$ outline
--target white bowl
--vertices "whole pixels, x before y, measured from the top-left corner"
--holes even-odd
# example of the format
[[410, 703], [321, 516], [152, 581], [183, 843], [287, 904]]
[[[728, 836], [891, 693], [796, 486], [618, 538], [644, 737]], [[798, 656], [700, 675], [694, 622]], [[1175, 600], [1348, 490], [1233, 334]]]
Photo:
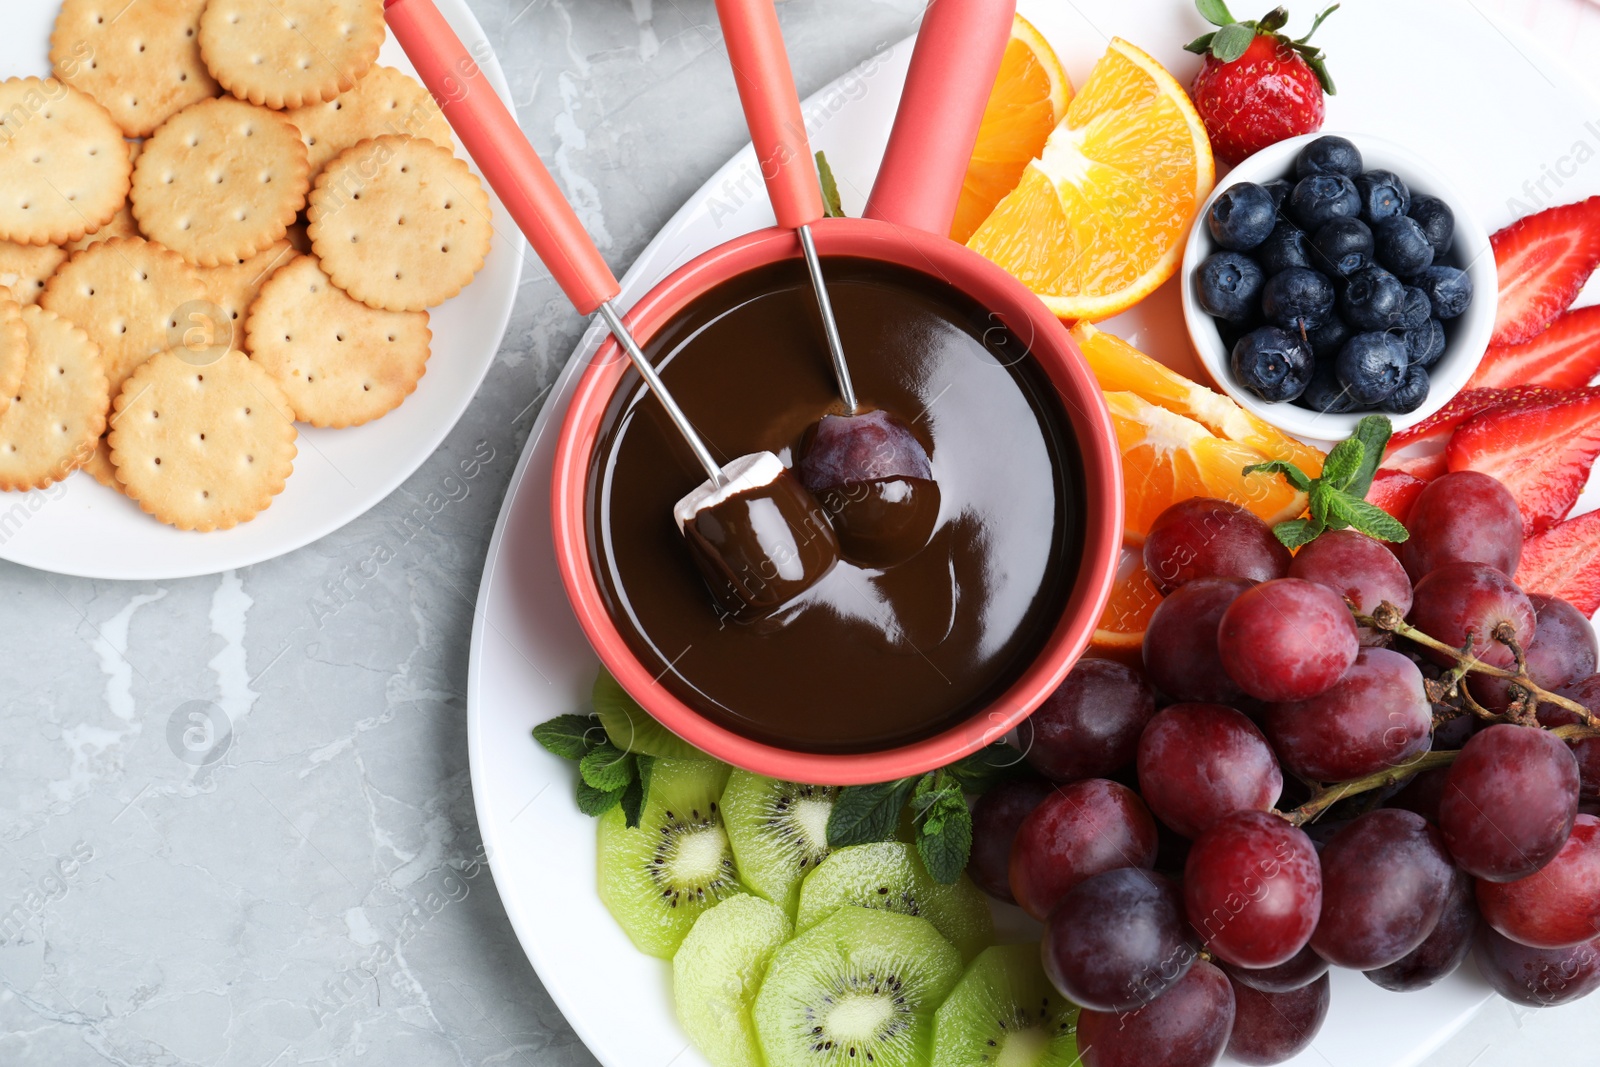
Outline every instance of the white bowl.
[[1294, 160], [1305, 143], [1330, 134], [1347, 137], [1362, 151], [1364, 168], [1389, 170], [1400, 176], [1414, 193], [1436, 196], [1450, 207], [1455, 217], [1455, 236], [1450, 254], [1440, 262], [1466, 270], [1474, 289], [1471, 305], [1461, 316], [1445, 323], [1447, 349], [1430, 370], [1430, 392], [1422, 407], [1406, 415], [1388, 414], [1396, 430], [1418, 423], [1443, 407], [1467, 382], [1482, 358], [1490, 340], [1496, 315], [1498, 286], [1495, 262], [1486, 230], [1465, 208], [1466, 201], [1449, 182], [1420, 157], [1392, 142], [1370, 136], [1326, 131], [1285, 140], [1250, 156], [1219, 182], [1199, 213], [1188, 240], [1182, 266], [1182, 302], [1186, 324], [1201, 363], [1216, 384], [1241, 406], [1290, 434], [1319, 441], [1337, 441], [1349, 436], [1358, 421], [1370, 412], [1335, 414], [1318, 412], [1291, 402], [1267, 402], [1239, 384], [1231, 368], [1231, 358], [1214, 321], [1198, 303], [1195, 282], [1199, 267], [1217, 248], [1206, 222], [1212, 205], [1225, 190], [1242, 182], [1263, 183], [1281, 177], [1293, 181]]

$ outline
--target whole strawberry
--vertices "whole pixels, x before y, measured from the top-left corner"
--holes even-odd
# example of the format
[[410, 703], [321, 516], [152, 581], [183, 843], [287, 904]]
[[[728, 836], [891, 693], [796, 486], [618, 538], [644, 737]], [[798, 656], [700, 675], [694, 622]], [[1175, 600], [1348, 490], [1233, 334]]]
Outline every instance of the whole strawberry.
[[1223, 0], [1196, 0], [1201, 15], [1220, 28], [1189, 43], [1186, 50], [1207, 56], [1190, 90], [1193, 101], [1206, 126], [1215, 156], [1232, 166], [1265, 147], [1291, 137], [1320, 130], [1325, 115], [1323, 94], [1334, 95], [1336, 90], [1320, 49], [1307, 44], [1311, 36], [1338, 4], [1321, 13], [1305, 36], [1294, 40], [1278, 32], [1288, 21], [1288, 12], [1279, 6], [1257, 21], [1235, 21]]

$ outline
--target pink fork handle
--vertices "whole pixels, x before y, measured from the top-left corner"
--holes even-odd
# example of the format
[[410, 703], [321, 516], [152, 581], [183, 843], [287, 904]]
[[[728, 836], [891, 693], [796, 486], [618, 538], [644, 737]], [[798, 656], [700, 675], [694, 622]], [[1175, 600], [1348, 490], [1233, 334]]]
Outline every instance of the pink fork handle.
[[820, 186], [773, 0], [715, 0], [736, 84], [764, 180], [779, 226], [792, 229], [815, 222], [824, 215]]
[[619, 284], [549, 173], [469, 52], [431, 0], [384, 0], [387, 23], [464, 146], [578, 312], [587, 315], [618, 294]]
[[909, 69], [897, 117], [864, 215], [868, 217], [941, 235], [948, 234], [986, 104], [991, 93], [1010, 34], [1016, 0], [931, 0], [924, 16]]

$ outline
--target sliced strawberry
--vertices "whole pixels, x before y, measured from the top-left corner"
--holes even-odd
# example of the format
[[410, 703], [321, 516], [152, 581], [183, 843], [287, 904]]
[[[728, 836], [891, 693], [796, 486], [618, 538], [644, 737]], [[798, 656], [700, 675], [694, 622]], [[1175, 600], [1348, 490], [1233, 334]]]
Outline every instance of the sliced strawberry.
[[1446, 450], [1449, 471], [1476, 470], [1499, 478], [1516, 499], [1524, 520], [1525, 536], [1537, 535], [1567, 515], [1581, 492], [1600, 450], [1600, 389], [1583, 389], [1497, 406], [1472, 417], [1455, 431]]
[[1515, 578], [1524, 591], [1560, 597], [1570, 602], [1586, 615], [1593, 616], [1600, 607], [1600, 512], [1590, 512], [1557, 524], [1541, 534], [1526, 541]]
[[1399, 470], [1379, 468], [1376, 472], [1366, 496], [1367, 500], [1385, 511], [1402, 523], [1406, 522], [1416, 498], [1426, 486], [1428, 482]]
[[1433, 415], [1412, 426], [1394, 433], [1388, 443], [1386, 455], [1391, 455], [1413, 444], [1424, 441], [1446, 442], [1457, 427], [1476, 414], [1509, 401], [1545, 395], [1551, 390], [1533, 386], [1516, 386], [1509, 388], [1464, 389]]
[[1424, 482], [1431, 481], [1448, 472], [1446, 453], [1441, 450], [1422, 455], [1405, 457], [1393, 457], [1386, 459], [1380, 470], [1387, 469], [1402, 473]]
[[1499, 301], [1492, 345], [1519, 344], [1530, 339], [1568, 309], [1600, 262], [1600, 196], [1576, 203], [1554, 207], [1519, 220], [1492, 236], [1492, 243], [1497, 266]]
[[1465, 387], [1469, 390], [1518, 386], [1540, 386], [1556, 388], [1576, 388], [1587, 386], [1600, 371], [1600, 305], [1565, 312], [1547, 328], [1522, 344], [1491, 346]]

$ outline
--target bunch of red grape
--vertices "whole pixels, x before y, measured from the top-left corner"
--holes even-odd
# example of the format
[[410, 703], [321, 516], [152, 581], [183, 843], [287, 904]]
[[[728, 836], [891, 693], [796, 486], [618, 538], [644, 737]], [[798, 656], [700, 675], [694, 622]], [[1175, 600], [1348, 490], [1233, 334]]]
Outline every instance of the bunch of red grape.
[[[1393, 546], [1347, 529], [1325, 533], [1292, 557], [1253, 513], [1222, 500], [1193, 499], [1169, 508], [1151, 528], [1143, 561], [1166, 595], [1146, 629], [1143, 673], [1115, 661], [1084, 659], [1023, 729], [1030, 765], [1041, 775], [990, 791], [975, 808], [974, 880], [1045, 922], [1044, 967], [1062, 994], [1083, 1007], [1079, 1034], [1085, 1067], [1204, 1067], [1228, 1052], [1246, 1064], [1278, 1063], [1310, 1045], [1329, 1008], [1329, 965], [1356, 969], [1387, 990], [1418, 990], [1448, 975], [1474, 950], [1480, 971], [1504, 997], [1529, 1006], [1568, 1003], [1600, 985], [1600, 736], [1585, 737], [1578, 706], [1600, 714], [1596, 637], [1589, 621], [1564, 600], [1526, 595], [1513, 581], [1522, 542], [1521, 518], [1506, 488], [1489, 476], [1466, 472], [1439, 477], [1417, 500], [1408, 541]], [[1521, 673], [1515, 680], [1482, 672], [1481, 664]]]

